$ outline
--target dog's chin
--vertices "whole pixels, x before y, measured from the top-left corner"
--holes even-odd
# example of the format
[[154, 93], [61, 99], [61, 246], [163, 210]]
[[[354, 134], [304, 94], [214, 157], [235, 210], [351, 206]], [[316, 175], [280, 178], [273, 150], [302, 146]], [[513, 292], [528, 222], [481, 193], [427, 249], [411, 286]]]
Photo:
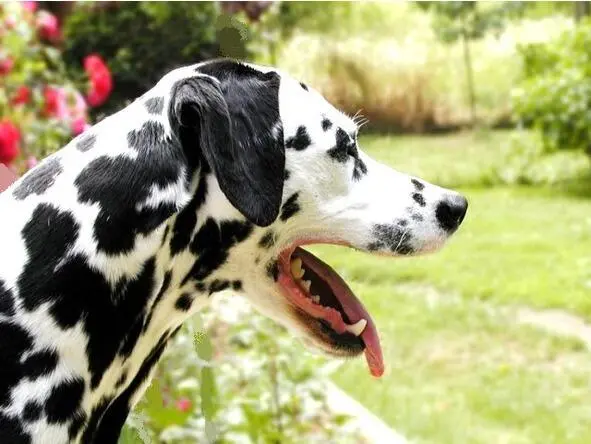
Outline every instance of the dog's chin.
[[351, 358], [360, 356], [365, 351], [365, 346], [361, 338], [350, 333], [346, 333], [340, 334], [334, 331], [325, 321], [314, 318], [303, 311], [293, 307], [293, 318], [295, 318], [300, 331], [298, 333], [306, 346], [314, 351], [318, 351], [325, 355], [335, 358]]

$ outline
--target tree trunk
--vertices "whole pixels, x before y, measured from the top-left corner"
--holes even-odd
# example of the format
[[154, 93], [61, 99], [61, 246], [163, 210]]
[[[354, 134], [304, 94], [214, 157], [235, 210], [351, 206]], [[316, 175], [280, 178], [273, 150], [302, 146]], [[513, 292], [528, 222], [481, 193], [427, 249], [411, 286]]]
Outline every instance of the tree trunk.
[[591, 5], [589, 1], [575, 1], [574, 4], [574, 14], [575, 22], [578, 23], [584, 18], [589, 16], [591, 12]]
[[468, 89], [470, 110], [470, 125], [474, 126], [476, 119], [476, 103], [475, 90], [473, 76], [473, 70], [471, 54], [470, 49], [470, 43], [466, 32], [463, 30], [461, 39], [462, 41], [467, 85]]

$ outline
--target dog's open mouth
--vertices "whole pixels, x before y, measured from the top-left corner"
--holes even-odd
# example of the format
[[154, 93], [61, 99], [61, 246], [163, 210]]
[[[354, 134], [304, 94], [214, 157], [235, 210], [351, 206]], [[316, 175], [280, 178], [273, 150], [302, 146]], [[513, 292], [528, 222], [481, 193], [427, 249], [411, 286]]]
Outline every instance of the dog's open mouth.
[[279, 259], [279, 283], [287, 299], [294, 306], [296, 315], [323, 348], [330, 353], [340, 356], [354, 356], [364, 352], [371, 374], [377, 377], [382, 376], [384, 369], [382, 354], [377, 331], [372, 319], [363, 305], [353, 293], [344, 280], [331, 267], [309, 252], [299, 247], [284, 250]]

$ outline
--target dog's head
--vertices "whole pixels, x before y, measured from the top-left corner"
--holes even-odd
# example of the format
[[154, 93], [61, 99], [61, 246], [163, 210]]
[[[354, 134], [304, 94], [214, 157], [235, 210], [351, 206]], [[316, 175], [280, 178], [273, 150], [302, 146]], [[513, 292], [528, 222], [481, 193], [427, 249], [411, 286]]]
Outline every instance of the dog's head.
[[361, 303], [335, 271], [300, 246], [323, 243], [344, 245], [372, 253], [399, 256], [434, 251], [443, 245], [462, 222], [468, 203], [461, 195], [398, 172], [371, 159], [359, 147], [357, 122], [333, 107], [317, 92], [279, 71], [224, 60], [201, 64], [192, 68], [196, 75], [178, 80], [173, 87], [168, 111], [172, 129], [180, 141], [188, 161], [208, 177], [207, 196], [203, 198], [206, 216], [197, 223], [204, 227], [208, 218], [219, 224], [246, 219], [253, 226], [238, 242], [231, 242], [227, 258], [217, 272], [225, 279], [241, 278], [241, 290], [260, 311], [298, 333], [319, 348], [333, 355], [350, 356], [365, 352], [372, 374], [379, 375], [384, 371], [376, 327]]

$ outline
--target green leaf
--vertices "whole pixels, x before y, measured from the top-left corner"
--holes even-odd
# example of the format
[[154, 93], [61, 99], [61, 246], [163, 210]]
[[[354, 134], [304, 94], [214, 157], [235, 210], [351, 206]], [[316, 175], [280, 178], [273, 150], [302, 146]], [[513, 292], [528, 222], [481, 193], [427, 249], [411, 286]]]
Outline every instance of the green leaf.
[[117, 444], [147, 444], [140, 436], [137, 430], [133, 428], [126, 425], [123, 429]]
[[213, 347], [210, 339], [207, 333], [203, 331], [199, 331], [194, 335], [194, 340], [195, 348], [200, 358], [206, 361], [210, 361], [213, 357]]
[[192, 413], [191, 411], [185, 412], [176, 409], [174, 405], [165, 405], [165, 404], [162, 394], [162, 389], [158, 379], [155, 377], [152, 383], [146, 392], [144, 398], [145, 402], [144, 407], [145, 412], [148, 414], [154, 426], [159, 429], [163, 429], [172, 425], [176, 425], [184, 423]]
[[208, 420], [213, 420], [217, 411], [217, 395], [213, 370], [211, 367], [204, 367], [201, 371], [201, 404], [204, 417]]

